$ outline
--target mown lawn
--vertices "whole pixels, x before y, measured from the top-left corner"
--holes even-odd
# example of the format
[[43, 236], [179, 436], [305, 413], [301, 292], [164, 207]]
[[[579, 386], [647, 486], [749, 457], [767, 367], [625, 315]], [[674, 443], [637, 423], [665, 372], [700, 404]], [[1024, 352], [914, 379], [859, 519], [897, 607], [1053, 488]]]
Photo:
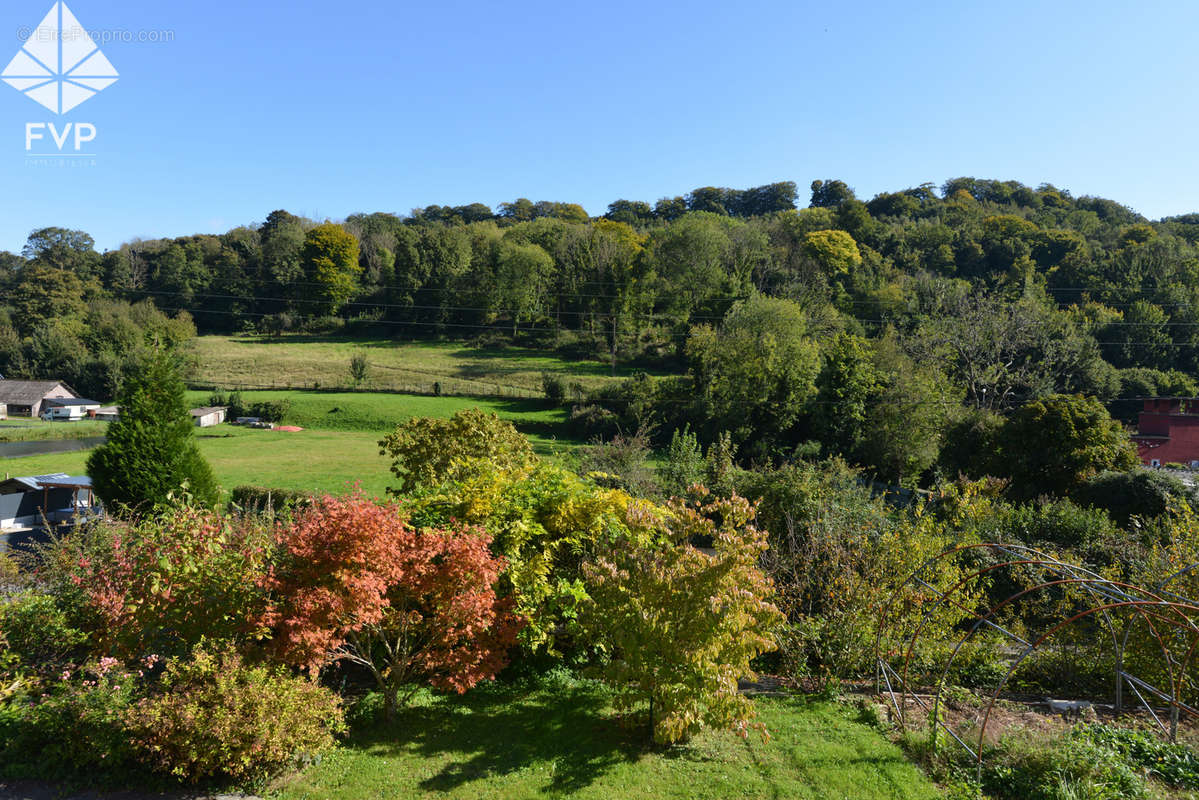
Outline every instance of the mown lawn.
[[[536, 401], [420, 397], [385, 394], [297, 392], [246, 392], [247, 402], [286, 398], [293, 403], [287, 422], [305, 428], [301, 433], [254, 430], [225, 425], [196, 431], [200, 447], [214, 470], [219, 483], [227, 490], [240, 485], [340, 493], [358, 483], [369, 496], [381, 496], [392, 482], [387, 460], [379, 455], [378, 440], [405, 419], [415, 416], [447, 417], [462, 409], [478, 407], [512, 421], [531, 439], [539, 453], [551, 457], [571, 450], [579, 443], [564, 437], [565, 412]], [[0, 474], [33, 475], [60, 472], [84, 474], [87, 451], [0, 460]], [[191, 392], [187, 400], [196, 405], [207, 403], [208, 393]], [[59, 423], [51, 430], [69, 431], [73, 424]]]
[[598, 800], [780, 798], [791, 800], [912, 800], [941, 797], [937, 789], [902, 753], [875, 730], [851, 720], [842, 705], [798, 699], [760, 699], [756, 701], [772, 738], [767, 743], [755, 735], [744, 741], [728, 733], [705, 733], [684, 747], [660, 749], [647, 746], [644, 728], [626, 728], [611, 714], [604, 691], [590, 683], [572, 682], [565, 686], [524, 690], [502, 686], [478, 689], [462, 697], [422, 697], [392, 724], [355, 735], [349, 743], [317, 764], [277, 785], [272, 793], [281, 800], [362, 800], [369, 798], [493, 798], [497, 800], [549, 797], [594, 798]]
[[[614, 380], [610, 364], [598, 361], [564, 359], [545, 351], [521, 348], [484, 349], [453, 342], [404, 342], [304, 336], [264, 337], [202, 336], [195, 341], [194, 350], [198, 366], [192, 377], [193, 383], [205, 385], [294, 388], [319, 386], [336, 388], [353, 386], [348, 365], [355, 354], [365, 355], [369, 365], [368, 377], [361, 388], [432, 393], [433, 383], [440, 383], [444, 394], [541, 397], [543, 372], [555, 375], [590, 390]], [[629, 376], [634, 370], [618, 367], [616, 377]]]

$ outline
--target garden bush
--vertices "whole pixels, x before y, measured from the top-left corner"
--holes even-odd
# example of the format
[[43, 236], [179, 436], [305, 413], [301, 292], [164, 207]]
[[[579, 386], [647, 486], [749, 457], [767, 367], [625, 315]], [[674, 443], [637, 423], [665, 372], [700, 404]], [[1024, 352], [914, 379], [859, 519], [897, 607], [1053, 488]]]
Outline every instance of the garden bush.
[[[973, 534], [961, 532], [962, 520], [976, 512], [977, 499], [968, 490], [962, 498], [945, 497], [939, 518], [921, 508], [901, 513], [890, 508], [862, 483], [857, 472], [838, 459], [816, 464], [801, 463], [759, 472], [734, 471], [738, 492], [757, 500], [760, 525], [769, 531], [769, 547], [762, 564], [776, 587], [777, 601], [789, 620], [782, 639], [782, 661], [792, 673], [830, 678], [851, 678], [873, 673], [875, 640], [882, 612], [904, 580], [925, 561], [953, 546], [973, 540]], [[948, 606], [928, 621], [928, 633], [918, 641], [922, 647], [933, 647], [951, 631], [963, 613]], [[898, 640], [916, 606], [897, 598], [885, 623]], [[946, 561], [926, 579], [933, 585], [951, 586], [964, 574], [958, 561]]]
[[225, 778], [241, 781], [258, 779], [287, 766], [311, 758], [334, 744], [334, 736], [345, 730], [340, 700], [329, 690], [275, 667], [247, 665], [234, 650], [214, 648], [205, 642], [188, 657], [169, 660], [153, 695], [141, 700], [124, 714], [134, 750], [156, 769], [190, 783]]
[[567, 394], [567, 385], [565, 379], [560, 376], [549, 373], [542, 373], [541, 378], [543, 392], [546, 400], [555, 405], [560, 405], [565, 401]]
[[243, 485], [234, 488], [230, 494], [230, 505], [244, 512], [257, 513], [288, 511], [306, 506], [312, 502], [312, 494], [304, 491]]
[[39, 682], [26, 683], [23, 690], [0, 705], [0, 776], [16, 779], [87, 779], [89, 783], [116, 781], [139, 771], [125, 724], [125, 715], [132, 706], [136, 688], [136, 676], [121, 668], [115, 659], [105, 658], [78, 669], [64, 669], [60, 674]]
[[501, 578], [501, 592], [514, 601], [514, 611], [528, 622], [519, 635], [526, 657], [534, 654], [584, 660], [588, 657], [578, 615], [588, 598], [581, 567], [611, 541], [629, 536], [631, 497], [622, 491], [604, 488], [561, 467], [539, 461], [528, 470], [507, 471], [490, 464], [479, 464], [468, 480], [443, 485], [438, 491], [420, 494], [410, 502], [414, 524], [444, 526], [456, 520], [483, 528], [490, 535], [492, 552], [506, 560], [506, 568]]
[[65, 613], [58, 607], [53, 598], [44, 594], [30, 593], [16, 597], [0, 609], [0, 625], [9, 652], [17, 656], [22, 664], [33, 669], [55, 671], [84, 653], [88, 636], [70, 624]]
[[580, 471], [606, 487], [620, 489], [636, 497], [656, 499], [660, 494], [657, 478], [650, 464], [651, 451], [647, 431], [641, 430], [629, 435], [619, 434], [606, 441], [597, 439], [580, 449]]
[[181, 508], [133, 523], [105, 522], [82, 527], [40, 549], [36, 563], [36, 574], [66, 613], [70, 624], [92, 634], [97, 652], [131, 658], [152, 654], [163, 656], [185, 654], [204, 637], [226, 640], [244, 639], [253, 633], [248, 623], [263, 602], [259, 584], [271, 552], [270, 528], [254, 517], [222, 515], [203, 509]]
[[423, 681], [436, 687], [460, 692], [494, 676], [507, 662], [507, 649], [514, 643], [519, 623], [493, 589], [505, 564], [489, 552], [490, 539], [480, 531], [462, 528], [446, 530], [413, 528], [397, 506], [376, 504], [356, 495], [348, 499], [322, 498], [277, 533], [281, 557], [264, 583], [272, 598], [262, 623], [273, 632], [272, 647], [284, 661], [315, 671], [338, 659], [366, 668], [386, 697], [388, 713], [393, 713], [404, 687]]
[[517, 431], [512, 423], [502, 420], [494, 413], [488, 414], [475, 408], [456, 413], [451, 419], [415, 418], [406, 422], [380, 442], [381, 454], [392, 459], [391, 471], [400, 481], [399, 487], [390, 491], [394, 494], [405, 495], [419, 487], [432, 488], [443, 482], [462, 479], [481, 462], [505, 469], [515, 469], [533, 464], [535, 457], [528, 440]]
[[983, 772], [982, 789], [997, 800], [1076, 800], [1081, 797], [1099, 800], [1135, 800], [1148, 797], [1148, 788], [1138, 769], [1112, 747], [1070, 735], [1047, 740], [1045, 736], [1023, 731], [1019, 731], [1002, 737], [998, 748], [986, 755]]
[[1158, 516], [1185, 503], [1196, 505], [1196, 495], [1193, 489], [1189, 489], [1177, 478], [1159, 470], [1136, 469], [1128, 472], [1104, 472], [1090, 479], [1076, 491], [1075, 497], [1081, 503], [1106, 510], [1117, 523], [1126, 527], [1134, 516], [1146, 519]]
[[[744, 736], [756, 717], [751, 702], [738, 692], [738, 680], [754, 674], [749, 662], [776, 647], [774, 635], [784, 616], [769, 602], [771, 584], [758, 568], [758, 560], [766, 547], [765, 535], [750, 524], [755, 511], [746, 500], [737, 497], [691, 506], [674, 500], [663, 515], [646, 508], [640, 537], [619, 541], [585, 570], [591, 598], [586, 621], [610, 656], [601, 673], [616, 690], [616, 707], [626, 713], [645, 701], [649, 704], [649, 726], [656, 743], [684, 741], [704, 726], [733, 730]], [[699, 540], [711, 546], [702, 550], [691, 544]]]

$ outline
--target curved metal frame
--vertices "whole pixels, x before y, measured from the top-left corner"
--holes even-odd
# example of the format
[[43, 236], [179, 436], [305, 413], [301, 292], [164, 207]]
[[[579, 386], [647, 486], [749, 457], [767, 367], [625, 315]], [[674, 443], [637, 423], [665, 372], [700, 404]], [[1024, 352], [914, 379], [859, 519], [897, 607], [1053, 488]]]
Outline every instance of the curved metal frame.
[[[881, 694], [885, 686], [902, 727], [906, 727], [908, 699], [929, 713], [930, 734], [935, 752], [938, 730], [943, 729], [974, 758], [981, 778], [986, 733], [995, 704], [1020, 665], [1050, 639], [1081, 620], [1099, 617], [1111, 637], [1116, 658], [1115, 709], [1122, 712], [1123, 689], [1126, 682], [1160, 728], [1171, 740], [1175, 739], [1180, 712], [1199, 719], [1199, 710], [1184, 703], [1180, 696], [1186, 672], [1199, 649], [1199, 602], [1167, 590], [1168, 584], [1199, 569], [1199, 562], [1179, 570], [1152, 588], [1107, 579], [1089, 569], [1023, 545], [996, 543], [983, 543], [953, 548], [925, 561], [895, 588], [879, 615], [875, 638], [876, 684]], [[999, 632], [1023, 648], [992, 693], [982, 717], [975, 749], [941, 718], [942, 695], [951, 670], [963, 646], [984, 626]], [[938, 678], [931, 708], [909, 687], [909, 668], [920, 639], [938, 610], [953, 606], [974, 620], [956, 642]], [[1028, 641], [1006, 629], [994, 619], [1001, 611], [1033, 594], [1058, 587], [1077, 587], [1091, 596], [1091, 606], [1069, 616]], [[1046, 579], [1024, 588], [981, 611], [967, 607], [959, 599], [964, 591], [998, 570], [1024, 567], [1042, 570]], [[1124, 656], [1134, 624], [1144, 620], [1161, 653], [1170, 689], [1167, 693], [1125, 670]], [[892, 610], [908, 588], [914, 585], [932, 594], [917, 599], [923, 610], [909, 637], [906, 630], [900, 639], [903, 663], [902, 674], [896, 671], [889, 659], [899, 654], [894, 648], [884, 654], [884, 638], [901, 618]], [[1005, 557], [996, 563], [980, 567], [946, 589], [938, 589], [925, 579], [931, 567], [970, 551], [985, 551]], [[1190, 643], [1181, 662], [1173, 658], [1166, 638], [1169, 634], [1186, 633]], [[1169, 704], [1171, 725], [1168, 731], [1143, 691]], [[1113, 612], [1128, 615], [1120, 637], [1112, 617]]]

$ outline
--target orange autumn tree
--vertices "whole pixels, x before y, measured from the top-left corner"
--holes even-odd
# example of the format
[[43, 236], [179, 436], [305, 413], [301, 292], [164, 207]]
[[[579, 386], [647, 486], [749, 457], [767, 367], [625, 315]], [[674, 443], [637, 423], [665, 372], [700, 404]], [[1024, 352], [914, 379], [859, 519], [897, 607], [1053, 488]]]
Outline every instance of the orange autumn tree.
[[387, 714], [391, 717], [405, 689], [421, 682], [460, 693], [493, 676], [505, 666], [521, 622], [493, 590], [505, 563], [489, 553], [490, 537], [473, 528], [415, 530], [397, 504], [378, 504], [357, 495], [343, 499], [325, 496], [276, 534], [280, 557], [263, 582], [271, 600], [262, 621], [272, 634], [271, 644], [283, 661], [315, 671], [336, 660], [364, 666], [384, 694]]

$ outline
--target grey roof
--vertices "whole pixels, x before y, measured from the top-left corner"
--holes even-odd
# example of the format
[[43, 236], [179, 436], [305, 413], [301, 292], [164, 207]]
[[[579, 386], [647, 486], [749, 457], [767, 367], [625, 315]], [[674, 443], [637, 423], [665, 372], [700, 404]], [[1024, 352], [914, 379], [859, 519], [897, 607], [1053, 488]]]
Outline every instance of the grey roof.
[[79, 477], [73, 478], [64, 472], [44, 475], [25, 477], [16, 477], [0, 482], [0, 493], [7, 486], [15, 484], [12, 488], [19, 491], [40, 490], [48, 486], [60, 487], [65, 486], [90, 487], [91, 479], [87, 477]]
[[87, 476], [77, 476], [57, 475], [55, 476], [39, 476], [36, 480], [42, 488], [48, 487], [55, 488], [91, 488], [92, 484], [92, 479]]
[[191, 409], [190, 414], [195, 417], [202, 416], [206, 416], [213, 413], [227, 411], [227, 407], [205, 407], [201, 408]]
[[74, 394], [70, 387], [59, 381], [38, 381], [0, 380], [0, 402], [12, 405], [31, 406], [43, 400], [45, 396], [61, 386]]
[[83, 406], [100, 406], [99, 402], [94, 400], [78, 398], [51, 398], [46, 401], [47, 405], [58, 407]]

